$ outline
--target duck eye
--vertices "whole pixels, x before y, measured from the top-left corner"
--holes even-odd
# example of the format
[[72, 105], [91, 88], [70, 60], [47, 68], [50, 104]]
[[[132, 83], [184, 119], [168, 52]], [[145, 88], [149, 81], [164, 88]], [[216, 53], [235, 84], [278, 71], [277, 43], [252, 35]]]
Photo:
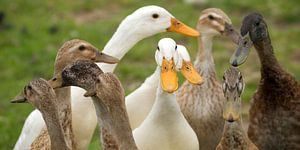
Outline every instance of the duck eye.
[[177, 44], [175, 47], [175, 50], [177, 50]]
[[259, 26], [260, 22], [256, 22], [255, 25], [258, 26]]
[[214, 16], [210, 15], [208, 17], [210, 20], [214, 20], [216, 18]]
[[27, 88], [28, 90], [32, 90], [32, 86], [28, 85]]
[[155, 14], [152, 15], [152, 18], [156, 19], [157, 17], [158, 19], [159, 15], [155, 13]]
[[52, 81], [56, 81], [57, 79], [58, 78], [53, 78]]
[[158, 47], [157, 45], [157, 50], [160, 51], [159, 45]]
[[87, 48], [83, 45], [80, 45], [79, 48], [80, 51], [82, 51], [86, 49]]

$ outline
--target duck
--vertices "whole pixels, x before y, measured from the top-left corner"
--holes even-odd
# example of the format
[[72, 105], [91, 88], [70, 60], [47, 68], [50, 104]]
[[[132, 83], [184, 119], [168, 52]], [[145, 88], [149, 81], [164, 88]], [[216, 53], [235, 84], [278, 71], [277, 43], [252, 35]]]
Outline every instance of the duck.
[[[199, 146], [196, 134], [192, 129], [186, 120], [181, 112], [179, 105], [177, 104], [175, 92], [179, 88], [176, 72], [176, 68], [179, 67], [178, 63], [184, 61], [179, 61], [179, 57], [177, 52], [181, 51], [174, 40], [170, 38], [162, 38], [158, 43], [158, 47], [155, 54], [155, 59], [157, 64], [157, 68], [155, 73], [159, 74], [158, 86], [156, 95], [156, 99], [152, 108], [150, 112], [142, 124], [133, 131], [133, 136], [138, 148], [141, 150], [178, 150], [187, 149], [192, 150], [199, 149]], [[198, 75], [197, 72], [190, 72], [190, 76], [193, 77], [195, 73], [198, 80], [197, 80], [195, 84], [199, 84], [203, 83], [202, 77]]]
[[[62, 69], [69, 64], [77, 60], [83, 59], [84, 60], [91, 60], [95, 62], [117, 63], [119, 60], [115, 58], [104, 53], [100, 53], [96, 47], [86, 41], [78, 39], [71, 39], [73, 40], [66, 41], [61, 47], [58, 51], [57, 54], [54, 66], [54, 74], [61, 72]], [[65, 88], [55, 89], [55, 92], [58, 100], [57, 102], [60, 109], [58, 113], [62, 121], [63, 119], [62, 125], [63, 129], [64, 129], [68, 144], [71, 145], [73, 149], [76, 149], [76, 143], [74, 139], [74, 135], [72, 127], [72, 120], [70, 92], [70, 86]], [[15, 149], [26, 149], [30, 147], [34, 148], [35, 147], [41, 148], [46, 145], [45, 143], [49, 142], [49, 138], [47, 128], [43, 127], [39, 131], [39, 133], [29, 130], [30, 132], [26, 131], [24, 133], [25, 128], [24, 127], [20, 137], [24, 137], [21, 140], [20, 138], [18, 142], [15, 146]], [[26, 124], [29, 126], [32, 124]]]
[[[159, 6], [153, 5], [147, 5], [149, 6], [144, 6], [136, 10], [131, 14], [126, 17], [120, 24], [116, 31], [108, 42], [105, 46], [102, 52], [111, 56], [115, 57], [120, 60], [124, 57], [127, 52], [137, 43], [143, 39], [159, 33], [166, 32], [174, 32], [188, 36], [196, 37], [199, 36], [199, 32], [189, 27], [177, 19], [170, 13], [165, 9]], [[94, 107], [92, 101], [82, 95], [86, 92], [81, 88], [72, 86], [71, 89], [72, 114], [72, 124], [77, 145], [77, 149], [87, 149], [97, 124], [97, 119]], [[38, 111], [33, 111], [30, 115], [26, 120], [25, 125], [23, 128], [24, 132], [39, 132], [44, 126], [42, 117]], [[118, 64], [110, 64], [96, 63], [104, 72], [113, 72], [117, 65]], [[30, 130], [34, 125], [36, 130], [34, 131]], [[27, 136], [20, 136], [21, 140], [22, 139]], [[28, 124], [32, 126], [27, 125]]]
[[[155, 72], [145, 80], [143, 84], [133, 92], [127, 96], [126, 97], [125, 102], [126, 100], [126, 106], [129, 117], [131, 127], [133, 130], [141, 125], [141, 124], [145, 119], [151, 110], [156, 98], [156, 93], [158, 86], [160, 76], [160, 69], [161, 68], [157, 67]], [[179, 58], [178, 60], [177, 69], [180, 70], [183, 75], [187, 80], [189, 83], [194, 84], [198, 84], [198, 82], [202, 83], [203, 82], [201, 76], [194, 72], [196, 72], [196, 70], [193, 65], [189, 54], [185, 46], [177, 44], [177, 54]], [[143, 96], [143, 99], [139, 98]]]
[[224, 72], [223, 79], [222, 89], [223, 89], [225, 99], [223, 107], [223, 117], [225, 121], [224, 125], [223, 134], [221, 139], [217, 147], [216, 146], [216, 150], [226, 150], [230, 149], [241, 150], [258, 150], [258, 149], [248, 137], [242, 126], [241, 108], [242, 104], [241, 95], [242, 94], [245, 87], [245, 83], [244, 83], [242, 74], [241, 73], [238, 69], [239, 68], [231, 67]]
[[262, 15], [258, 13], [252, 13], [244, 17], [240, 30], [242, 38], [239, 43], [238, 47], [230, 60], [231, 66], [239, 66], [245, 62], [252, 46], [255, 48], [259, 58], [261, 66], [260, 70], [261, 74], [261, 78], [256, 91], [252, 97], [249, 113], [249, 125], [247, 133], [249, 137], [258, 148], [263, 150], [270, 149], [274, 150], [293, 149], [300, 149], [300, 85], [293, 75], [287, 72], [280, 64], [275, 56], [273, 47], [271, 41], [267, 23]]
[[224, 98], [221, 85], [217, 79], [212, 51], [213, 37], [221, 35], [231, 39], [234, 43], [238, 43], [240, 36], [238, 32], [234, 30], [230, 19], [221, 9], [215, 8], [209, 8], [202, 11], [198, 20], [197, 29], [200, 33], [202, 37], [198, 37], [198, 47], [199, 49], [194, 62], [196, 71], [198, 71], [203, 78], [204, 83], [200, 85], [189, 84], [186, 80], [179, 89], [176, 96], [182, 112], [185, 117], [197, 135], [200, 148], [205, 150], [210, 149], [215, 149], [222, 136], [224, 121], [222, 115], [222, 111]]
[[96, 64], [89, 60], [78, 60], [64, 68], [60, 74], [56, 74], [53, 78], [49, 80], [49, 84], [55, 89], [65, 87], [73, 86], [77, 86], [82, 88], [86, 90], [84, 96], [92, 98], [93, 103], [96, 110], [96, 115], [98, 120], [98, 124], [101, 130], [100, 133], [100, 137], [103, 147], [103, 149], [108, 150], [137, 150], [137, 147], [133, 138], [132, 131], [129, 123], [129, 119], [126, 111], [125, 102], [125, 94], [124, 89], [121, 84], [118, 78], [112, 72], [104, 73]]
[[[47, 130], [49, 134], [50, 140], [43, 148], [47, 149], [60, 150], [69, 150], [73, 149], [71, 144], [67, 142], [67, 138], [64, 133], [64, 130], [62, 124], [63, 120], [59, 116], [59, 103], [56, 95], [55, 92], [50, 84], [44, 79], [40, 78], [40, 79], [33, 80], [29, 82], [29, 84], [25, 86], [22, 92], [11, 101], [13, 103], [29, 103], [31, 104], [40, 111], [46, 124]], [[35, 150], [39, 150], [43, 147], [34, 147], [31, 149]]]

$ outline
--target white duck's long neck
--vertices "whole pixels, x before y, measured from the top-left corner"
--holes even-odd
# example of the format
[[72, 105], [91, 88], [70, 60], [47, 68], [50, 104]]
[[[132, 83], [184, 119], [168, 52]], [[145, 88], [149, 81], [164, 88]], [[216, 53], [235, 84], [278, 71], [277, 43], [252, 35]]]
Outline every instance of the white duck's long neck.
[[[128, 26], [127, 21], [128, 23], [127, 19], [126, 21], [123, 21], [117, 30], [109, 41], [104, 48], [103, 53], [104, 51], [104, 53], [117, 58], [120, 60], [121, 60], [128, 51], [138, 42], [146, 37], [145, 35], [136, 33], [132, 26]], [[105, 72], [113, 72], [117, 64], [113, 64], [97, 63], [98, 66]]]
[[214, 35], [206, 34], [202, 34], [201, 37], [198, 38], [198, 48], [199, 48], [197, 56], [195, 63], [195, 68], [199, 71], [202, 76], [207, 78], [210, 77], [215, 77], [216, 73], [215, 72], [214, 61], [212, 53], [212, 46], [213, 42], [212, 42]]
[[172, 123], [172, 121], [176, 121], [173, 123], [176, 123], [178, 116], [182, 115], [180, 109], [180, 108], [176, 100], [176, 96], [175, 93], [170, 93], [164, 92], [161, 86], [160, 79], [159, 79], [157, 91], [156, 95], [156, 99], [152, 109], [151, 112], [154, 118], [164, 118], [162, 119], [157, 119], [158, 123], [166, 122], [167, 123]]

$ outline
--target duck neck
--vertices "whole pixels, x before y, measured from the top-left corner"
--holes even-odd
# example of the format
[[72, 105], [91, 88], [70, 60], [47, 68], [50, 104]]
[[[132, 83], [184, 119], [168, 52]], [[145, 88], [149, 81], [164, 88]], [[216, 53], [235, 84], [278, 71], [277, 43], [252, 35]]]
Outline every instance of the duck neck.
[[61, 124], [61, 121], [59, 117], [58, 110], [56, 106], [50, 104], [47, 108], [50, 108], [46, 110], [40, 110], [45, 121], [47, 127], [48, 133], [50, 137], [51, 143], [51, 149], [60, 150], [66, 150], [71, 149], [71, 145], [68, 144], [66, 139], [64, 135], [63, 128]]
[[281, 71], [282, 71], [282, 69], [279, 64], [274, 54], [273, 48], [271, 42], [269, 38], [266, 38], [262, 41], [254, 43], [255, 48], [259, 56], [259, 57], [261, 64], [261, 69], [262, 77], [266, 77], [269, 73], [276, 71], [276, 72]]
[[242, 121], [241, 119], [233, 122], [231, 122], [225, 121], [223, 134], [222, 141], [220, 142], [224, 143], [222, 144], [227, 146], [227, 148], [231, 149], [236, 148], [233, 146], [238, 145], [247, 145], [245, 144], [247, 141], [247, 136], [244, 131], [242, 125]]
[[[145, 38], [146, 37], [142, 34], [140, 34], [136, 33], [132, 26], [128, 26], [128, 22], [129, 21], [125, 20], [120, 25], [117, 30], [112, 37], [105, 46], [103, 51], [104, 53], [117, 58], [120, 60], [124, 57], [124, 56], [136, 43]], [[113, 72], [117, 64], [111, 64], [101, 63], [97, 63], [98, 66], [105, 72]]]
[[280, 103], [285, 100], [290, 99], [290, 96], [297, 96], [294, 94], [299, 92], [300, 87], [298, 83], [293, 76], [292, 77], [289, 73], [285, 72], [279, 64], [274, 54], [274, 53], [270, 38], [268, 37], [261, 41], [257, 42], [254, 43], [255, 48], [259, 56], [259, 57], [261, 64], [261, 78], [260, 82], [259, 91], [264, 91], [261, 93], [269, 93], [267, 94], [260, 94], [266, 96], [265, 99], [267, 99], [274, 103], [276, 101]]
[[216, 75], [215, 70], [213, 57], [212, 52], [212, 43], [214, 35], [206, 34], [202, 34], [202, 36], [198, 37], [198, 48], [199, 48], [195, 63], [195, 66], [196, 68], [204, 78], [217, 78], [215, 77]]
[[[57, 97], [57, 100], [58, 114], [61, 121], [61, 124], [63, 128], [64, 134], [66, 138], [69, 145], [73, 145], [72, 146], [74, 149], [76, 146], [74, 139], [74, 137], [72, 125], [72, 119], [71, 100], [71, 88], [69, 87], [64, 87], [62, 88], [56, 89], [54, 90]], [[55, 73], [59, 72], [60, 71], [55, 71]]]
[[113, 148], [120, 149], [126, 149], [137, 150], [137, 147], [134, 141], [133, 135], [132, 134], [132, 130], [130, 126], [128, 115], [126, 111], [125, 104], [125, 98], [119, 99], [115, 99], [105, 100], [105, 102], [109, 102], [112, 104], [106, 104], [96, 96], [93, 96], [93, 100], [96, 111], [97, 116], [99, 125], [101, 128], [102, 141], [103, 143], [104, 149], [109, 149]]
[[152, 118], [156, 118], [158, 123], [162, 123], [165, 122], [169, 123], [172, 121], [177, 121], [178, 117], [182, 116], [181, 115], [180, 107], [179, 106], [176, 100], [176, 96], [175, 93], [168, 93], [164, 91], [163, 90], [161, 86], [161, 81], [159, 78], [158, 86], [156, 94], [156, 98], [151, 111], [150, 113], [155, 117]]

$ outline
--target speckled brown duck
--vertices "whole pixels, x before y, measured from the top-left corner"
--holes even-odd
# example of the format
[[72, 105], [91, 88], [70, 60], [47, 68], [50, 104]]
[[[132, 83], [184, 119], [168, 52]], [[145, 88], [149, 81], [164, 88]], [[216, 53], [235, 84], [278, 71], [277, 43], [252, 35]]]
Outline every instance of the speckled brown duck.
[[46, 142], [44, 147], [37, 147], [34, 149], [57, 150], [71, 150], [73, 145], [69, 145], [71, 144], [67, 142], [67, 137], [65, 137], [62, 125], [63, 120], [60, 119], [59, 116], [58, 100], [54, 91], [47, 81], [43, 79], [32, 80], [26, 87], [25, 85], [24, 89], [20, 95], [19, 95], [13, 100], [10, 102], [17, 103], [21, 103], [28, 102], [35, 106], [42, 114], [43, 118], [45, 121], [50, 141]]
[[[273, 48], [266, 23], [261, 15], [257, 13], [252, 13], [244, 18], [241, 29], [241, 35], [245, 37], [240, 42], [239, 47], [231, 59], [231, 64], [235, 66], [242, 64], [246, 59], [249, 52], [249, 48], [253, 44], [258, 54], [261, 65], [261, 78], [257, 90], [253, 96], [249, 114], [250, 122], [248, 132], [249, 137], [259, 149], [266, 150], [283, 150], [300, 149], [300, 85], [292, 75], [284, 70], [280, 65], [274, 54]], [[247, 40], [246, 36], [250, 36], [250, 40]]]
[[222, 115], [222, 111], [224, 98], [221, 86], [217, 78], [213, 56], [213, 37], [221, 35], [227, 37], [236, 43], [238, 42], [239, 34], [232, 27], [230, 18], [221, 10], [216, 8], [210, 8], [202, 11], [199, 17], [197, 28], [201, 35], [198, 39], [198, 54], [196, 55], [195, 68], [203, 78], [204, 82], [202, 85], [194, 85], [190, 84], [186, 81], [179, 89], [177, 95], [177, 100], [184, 115], [187, 120], [196, 133], [198, 138], [199, 144], [201, 150], [210, 150], [215, 149], [222, 135], [224, 122]]
[[241, 95], [245, 86], [241, 72], [236, 68], [230, 67], [232, 68], [227, 69], [224, 74], [223, 77], [223, 83], [222, 87], [224, 94], [225, 99], [223, 109], [223, 117], [225, 121], [224, 125], [223, 134], [223, 135], [220, 142], [216, 148], [216, 150], [258, 150], [256, 146], [252, 143], [247, 136], [246, 132], [243, 130], [241, 114], [241, 106], [242, 104], [241, 99]]
[[78, 86], [86, 90], [85, 96], [91, 96], [95, 107], [99, 125], [101, 129], [101, 137], [103, 148], [106, 150], [133, 150], [137, 149], [137, 148], [132, 135], [132, 131], [130, 126], [128, 117], [125, 106], [125, 97], [124, 90], [119, 80], [114, 74], [110, 73], [103, 73], [101, 69], [97, 65], [90, 61], [86, 60], [80, 60], [82, 61], [77, 61], [63, 69], [62, 73], [56, 75], [50, 82], [54, 88], [60, 87], [73, 86]]
[[[77, 60], [90, 60], [94, 62], [101, 62], [114, 63], [118, 62], [118, 59], [107, 55], [103, 53], [100, 53], [98, 49], [88, 42], [78, 39], [74, 39], [68, 41], [64, 43], [58, 51], [57, 54], [54, 66], [54, 74], [60, 73], [64, 67], [73, 62]], [[70, 88], [70, 87], [55, 89], [55, 91], [58, 101], [57, 101], [59, 109], [58, 108], [58, 113], [60, 117], [64, 133], [66, 137], [68, 145], [72, 145], [73, 150], [77, 148], [74, 138], [72, 122]], [[50, 141], [47, 129], [46, 127], [40, 128], [36, 127], [35, 122], [40, 120], [33, 120], [29, 118], [26, 122], [24, 126], [18, 142], [25, 143], [29, 144], [18, 145], [22, 147], [17, 149], [22, 149], [26, 148], [31, 147], [31, 149], [41, 149], [49, 147], [49, 141]], [[37, 110], [34, 110], [31, 115], [38, 115], [41, 113]], [[31, 130], [27, 131], [24, 131], [25, 128]], [[34, 129], [31, 127], [35, 127]]]

